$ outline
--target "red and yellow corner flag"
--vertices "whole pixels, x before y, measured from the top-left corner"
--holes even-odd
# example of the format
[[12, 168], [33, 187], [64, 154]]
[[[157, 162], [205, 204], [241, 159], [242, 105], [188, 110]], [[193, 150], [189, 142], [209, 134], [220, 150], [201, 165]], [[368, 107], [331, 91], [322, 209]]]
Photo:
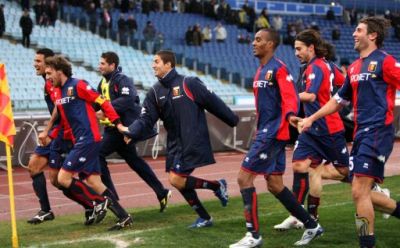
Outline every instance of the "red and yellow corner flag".
[[10, 92], [6, 75], [5, 65], [0, 62], [0, 142], [4, 142], [6, 146], [7, 169], [9, 188], [10, 203], [10, 207], [12, 226], [12, 247], [17, 248], [19, 247], [17, 231], [16, 220], [15, 207], [14, 198], [13, 179], [12, 175], [11, 154], [10, 147], [14, 146], [13, 145], [13, 139], [16, 133], [11, 104]]
[[13, 146], [13, 140], [16, 133], [11, 104], [10, 92], [6, 75], [5, 65], [0, 62], [0, 141], [5, 143], [10, 146]]

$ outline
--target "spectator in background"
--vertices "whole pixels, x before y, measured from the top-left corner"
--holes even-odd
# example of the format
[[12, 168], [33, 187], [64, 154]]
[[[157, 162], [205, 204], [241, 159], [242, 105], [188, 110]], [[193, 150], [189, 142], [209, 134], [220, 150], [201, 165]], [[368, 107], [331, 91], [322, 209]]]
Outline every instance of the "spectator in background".
[[55, 0], [51, 0], [47, 8], [48, 23], [53, 26], [54, 26], [57, 19], [58, 10], [58, 6], [56, 1]]
[[318, 32], [320, 31], [320, 29], [316, 21], [312, 21], [310, 25], [310, 29], [312, 29]]
[[249, 44], [251, 42], [251, 38], [250, 38], [249, 34], [240, 33], [238, 36], [238, 43], [243, 44]]
[[256, 31], [257, 31], [264, 28], [270, 28], [270, 24], [267, 9], [265, 8], [264, 7], [261, 13], [256, 22]]
[[19, 24], [22, 30], [22, 42], [23, 46], [29, 48], [30, 46], [30, 36], [32, 32], [33, 28], [33, 22], [29, 15], [29, 10], [27, 9], [25, 9], [23, 14], [20, 20]]
[[148, 54], [153, 54], [154, 50], [154, 42], [156, 34], [157, 33], [155, 28], [152, 22], [151, 21], [147, 21], [145, 28], [143, 29], [143, 33], [144, 39], [146, 43], [146, 49]]
[[193, 28], [192, 26], [188, 26], [188, 28], [185, 34], [185, 39], [186, 45], [193, 45]]
[[202, 33], [203, 41], [207, 43], [211, 41], [212, 39], [212, 31], [210, 27], [210, 25], [207, 25], [203, 28]]
[[339, 27], [336, 25], [335, 24], [332, 30], [331, 36], [332, 40], [340, 40], [341, 33]]
[[282, 29], [283, 25], [283, 21], [281, 16], [279, 15], [277, 15], [272, 18], [272, 26], [276, 31], [280, 32]]
[[201, 28], [199, 24], [196, 24], [193, 28], [193, 34], [192, 32], [193, 41], [193, 45], [196, 46], [202, 46], [203, 39], [202, 37]]
[[158, 32], [155, 38], [155, 50], [156, 52], [162, 50], [163, 48], [164, 40], [164, 36], [162, 32]]
[[6, 22], [5, 24], [4, 9], [4, 4], [0, 4], [0, 38], [1, 38], [5, 30]]
[[101, 28], [100, 30], [102, 31], [101, 34], [103, 37], [108, 37], [109, 29], [111, 28], [112, 22], [111, 14], [108, 8], [103, 8], [103, 11], [101, 15]]
[[247, 5], [243, 5], [241, 9], [239, 10], [238, 15], [239, 21], [238, 19], [239, 23], [239, 27], [242, 28], [247, 28], [247, 27], [249, 23], [249, 17], [248, 17], [246, 9], [247, 9], [246, 6]]
[[97, 17], [96, 6], [94, 2], [89, 2], [86, 9], [86, 13], [88, 17], [89, 21], [89, 29], [92, 33], [96, 33], [97, 21]]
[[326, 14], [326, 19], [329, 20], [335, 20], [335, 14], [332, 7], [330, 7]]
[[355, 26], [357, 24], [358, 20], [358, 13], [356, 9], [355, 8], [353, 9], [352, 10], [350, 14], [350, 22], [352, 26]]
[[230, 16], [231, 9], [229, 4], [224, 1], [226, 0], [220, 0], [220, 3], [217, 8], [217, 20], [226, 20], [226, 17]]
[[343, 20], [346, 25], [350, 25], [351, 21], [350, 20], [350, 11], [348, 9], [344, 9], [343, 16]]
[[127, 29], [127, 25], [124, 14], [122, 13], [121, 12], [119, 19], [117, 23], [118, 28], [119, 40], [121, 44], [125, 44], [126, 35]]
[[216, 34], [216, 41], [220, 43], [226, 42], [225, 41], [227, 37], [227, 31], [223, 25], [221, 24], [223, 23], [218, 23], [218, 24], [214, 29], [214, 30]]
[[135, 39], [135, 35], [137, 30], [137, 23], [133, 15], [129, 15], [128, 20], [126, 22], [128, 33], [129, 36], [131, 40], [131, 42]]
[[41, 0], [38, 0], [34, 6], [33, 5], [33, 9], [35, 14], [35, 22], [36, 24], [40, 24], [40, 21], [41, 17], [45, 11], [45, 2]]

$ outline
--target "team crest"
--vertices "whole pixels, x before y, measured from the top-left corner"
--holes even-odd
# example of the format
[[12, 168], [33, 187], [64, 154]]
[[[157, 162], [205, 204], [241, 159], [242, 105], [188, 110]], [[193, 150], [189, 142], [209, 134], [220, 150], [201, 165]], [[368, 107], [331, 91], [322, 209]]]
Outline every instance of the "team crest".
[[375, 71], [377, 67], [378, 62], [376, 61], [372, 61], [369, 63], [368, 70], [370, 72], [375, 72]]
[[173, 92], [173, 97], [179, 96], [180, 94], [180, 88], [178, 85], [177, 87], [173, 87], [173, 91], [172, 94]]
[[273, 71], [272, 70], [268, 70], [266, 74], [265, 79], [266, 80], [270, 81], [271, 80], [273, 75]]
[[73, 87], [68, 87], [67, 92], [67, 96], [71, 97], [72, 95], [73, 97], [74, 93]]

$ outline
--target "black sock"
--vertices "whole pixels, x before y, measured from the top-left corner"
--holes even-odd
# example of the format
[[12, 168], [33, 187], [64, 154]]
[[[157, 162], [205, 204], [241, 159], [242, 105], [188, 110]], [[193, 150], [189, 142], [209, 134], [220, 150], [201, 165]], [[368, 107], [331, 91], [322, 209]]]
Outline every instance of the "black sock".
[[312, 228], [316, 228], [317, 224], [312, 218], [308, 212], [297, 202], [293, 194], [289, 191], [287, 187], [285, 187], [281, 192], [274, 196], [285, 206], [285, 207], [291, 214], [302, 222], [307, 229]]
[[258, 214], [257, 197], [256, 192], [254, 187], [250, 187], [252, 188], [247, 188], [240, 191], [242, 196], [244, 207], [244, 214], [246, 222], [246, 227], [249, 233], [250, 232], [251, 232], [253, 237], [257, 239], [259, 238], [259, 231]]
[[305, 199], [307, 195], [309, 188], [309, 177], [308, 173], [294, 173], [293, 184], [293, 193], [298, 202], [302, 205], [304, 205]]
[[310, 194], [308, 195], [307, 204], [307, 209], [310, 215], [312, 215], [316, 221], [318, 218], [318, 208], [320, 203], [320, 199], [319, 197], [315, 197]]
[[88, 202], [78, 197], [76, 197], [76, 194], [71, 193], [71, 191], [70, 190], [65, 188], [61, 186], [59, 188], [67, 198], [71, 199], [71, 200], [76, 202], [81, 205], [84, 209], [93, 209], [93, 207], [94, 207], [92, 202]]
[[112, 204], [110, 206], [110, 210], [119, 218], [125, 218], [129, 215], [128, 214], [125, 210], [119, 203], [116, 197], [113, 193], [112, 191], [107, 188], [103, 193], [102, 195], [107, 197], [111, 199], [112, 200]]
[[220, 184], [219, 182], [215, 180], [213, 181], [209, 181], [204, 179], [198, 178], [192, 176], [188, 176], [186, 182], [185, 188], [188, 189], [209, 189], [215, 191], [219, 189], [220, 188]]
[[49, 201], [48, 196], [46, 185], [46, 179], [43, 172], [40, 173], [32, 177], [32, 183], [35, 193], [39, 199], [40, 207], [41, 205], [41, 210], [46, 211], [44, 212], [49, 212], [51, 209]]
[[194, 210], [195, 210], [200, 217], [207, 220], [211, 219], [210, 215], [208, 213], [204, 207], [202, 205], [199, 199], [198, 198], [196, 191], [193, 189], [184, 189], [179, 191], [181, 192], [181, 193], [185, 199], [192, 208]]
[[396, 205], [396, 207], [394, 211], [391, 215], [397, 218], [400, 218], [400, 202], [397, 202]]
[[360, 248], [371, 248], [375, 247], [375, 236], [373, 235], [369, 235], [365, 236], [359, 236], [359, 240]]
[[80, 199], [80, 200], [85, 202], [85, 205], [90, 205], [90, 203], [97, 202], [95, 203], [100, 203], [104, 202], [104, 197], [96, 193], [94, 190], [79, 179], [77, 179], [73, 178], [71, 184], [68, 189], [72, 195], [73, 193], [74, 195], [73, 197]]

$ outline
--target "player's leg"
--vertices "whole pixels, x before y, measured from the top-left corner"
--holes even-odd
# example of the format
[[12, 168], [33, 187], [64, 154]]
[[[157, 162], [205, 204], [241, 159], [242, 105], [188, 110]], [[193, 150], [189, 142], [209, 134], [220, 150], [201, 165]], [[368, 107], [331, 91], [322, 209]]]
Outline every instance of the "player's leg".
[[185, 171], [179, 171], [179, 168], [175, 168], [169, 172], [169, 181], [175, 188], [179, 190], [182, 195], [188, 203], [191, 208], [195, 210], [199, 217], [197, 219], [193, 224], [188, 227], [191, 228], [196, 228], [207, 227], [212, 226], [213, 223], [212, 218], [204, 207], [199, 199], [195, 189], [188, 187], [186, 178], [190, 175], [193, 170]]
[[101, 142], [99, 154], [99, 162], [101, 170], [101, 177], [102, 181], [106, 187], [112, 191], [119, 201], [119, 197], [112, 179], [108, 166], [106, 159], [107, 155], [108, 156], [117, 150], [121, 144], [117, 138], [113, 136], [113, 132], [109, 131], [105, 131], [103, 134], [103, 138]]
[[48, 157], [50, 150], [50, 146], [43, 147], [39, 146], [35, 149], [35, 153], [31, 155], [28, 165], [28, 169], [32, 180], [32, 185], [35, 193], [39, 200], [40, 206], [40, 211], [34, 216], [27, 222], [33, 224], [38, 224], [48, 220], [54, 220], [54, 215], [51, 210], [46, 184], [46, 179], [44, 174], [44, 170], [48, 164]]

